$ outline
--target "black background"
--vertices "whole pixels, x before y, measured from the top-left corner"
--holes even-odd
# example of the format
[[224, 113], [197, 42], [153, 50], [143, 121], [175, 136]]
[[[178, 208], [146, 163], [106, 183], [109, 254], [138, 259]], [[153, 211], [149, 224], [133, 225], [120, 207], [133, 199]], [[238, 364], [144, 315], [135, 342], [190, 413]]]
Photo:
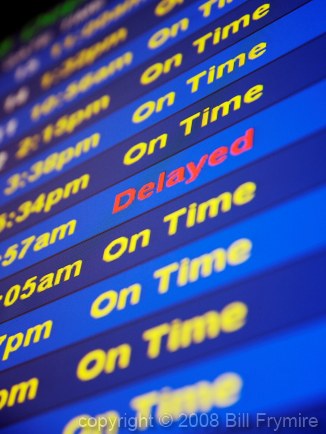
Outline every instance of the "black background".
[[0, 15], [0, 41], [8, 36], [10, 36], [18, 32], [28, 23], [41, 13], [47, 12], [57, 5], [63, 2], [62, 1], [54, 0], [7, 0], [1, 4], [2, 8]]

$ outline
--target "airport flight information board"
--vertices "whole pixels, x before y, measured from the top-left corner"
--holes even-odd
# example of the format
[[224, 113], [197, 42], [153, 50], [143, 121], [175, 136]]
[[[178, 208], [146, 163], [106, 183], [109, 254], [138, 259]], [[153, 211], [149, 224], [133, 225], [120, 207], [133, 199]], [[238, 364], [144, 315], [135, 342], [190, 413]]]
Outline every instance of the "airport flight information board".
[[187, 433], [244, 432], [326, 432], [325, 318], [326, 244], [325, 14], [326, 0], [67, 0], [0, 43], [0, 429], [3, 434]]

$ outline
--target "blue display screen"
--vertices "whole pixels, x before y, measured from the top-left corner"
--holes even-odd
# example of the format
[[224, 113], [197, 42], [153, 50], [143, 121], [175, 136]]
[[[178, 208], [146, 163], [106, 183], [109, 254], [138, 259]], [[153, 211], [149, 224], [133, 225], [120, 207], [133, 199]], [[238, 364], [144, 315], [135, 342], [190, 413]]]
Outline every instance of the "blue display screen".
[[326, 386], [325, 363], [326, 321], [326, 220], [325, 23], [326, 3], [322, 0], [67, 0], [48, 13], [39, 15], [18, 33], [0, 42], [0, 428], [2, 434], [122, 434], [132, 432], [164, 433], [273, 432], [326, 432]]

